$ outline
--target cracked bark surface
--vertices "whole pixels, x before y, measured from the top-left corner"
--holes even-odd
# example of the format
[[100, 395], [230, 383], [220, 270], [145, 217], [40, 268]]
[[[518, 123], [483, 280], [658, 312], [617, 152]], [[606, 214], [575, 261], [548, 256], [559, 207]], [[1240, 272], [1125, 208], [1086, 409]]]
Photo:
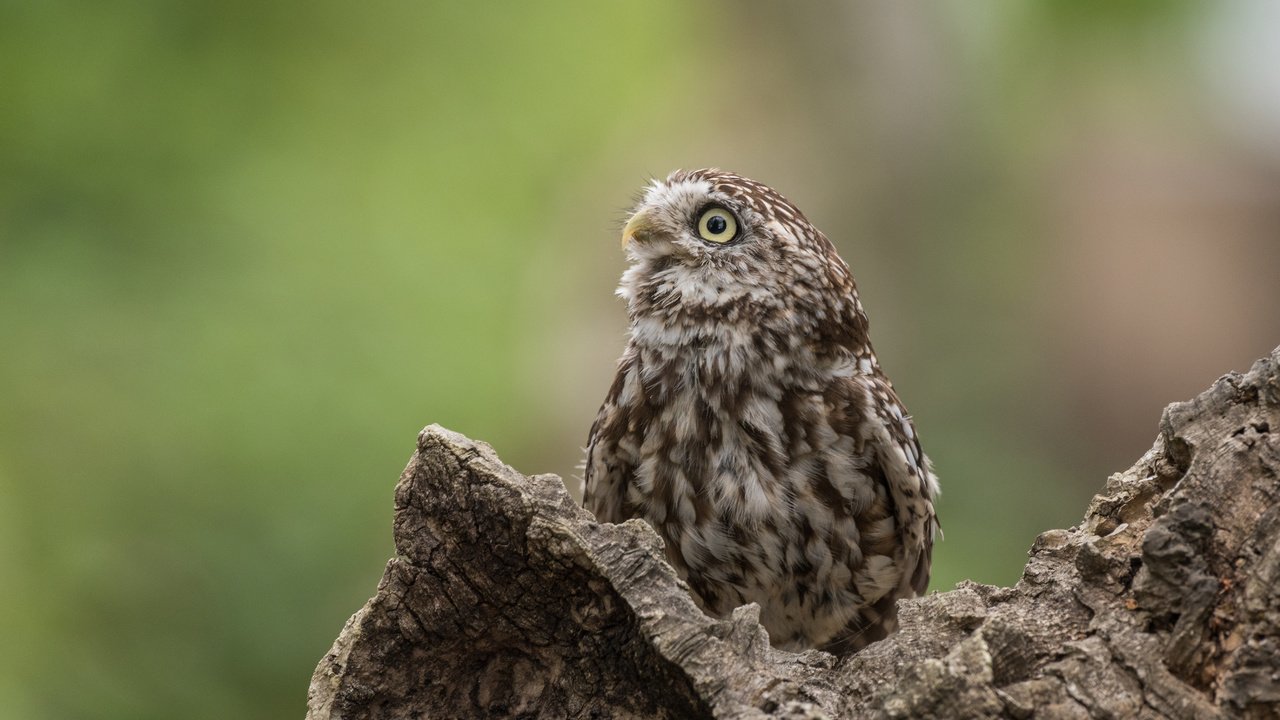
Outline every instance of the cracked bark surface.
[[503, 464], [490, 447], [434, 425], [425, 429], [395, 491], [395, 557], [389, 561], [375, 596], [350, 619], [316, 670], [307, 696], [310, 720], [477, 717], [677, 718], [1280, 718], [1280, 353], [1280, 348], [1244, 374], [1226, 375], [1198, 398], [1166, 409], [1155, 445], [1132, 468], [1109, 478], [1076, 528], [1046, 531], [1036, 539], [1020, 581], [1009, 589], [964, 582], [953, 590], [900, 603], [900, 632], [843, 660], [817, 651], [796, 654], [772, 650], [752, 604], [719, 621], [701, 614], [663, 556], [659, 539], [642, 521], [603, 525], [574, 503], [556, 475], [524, 476]]

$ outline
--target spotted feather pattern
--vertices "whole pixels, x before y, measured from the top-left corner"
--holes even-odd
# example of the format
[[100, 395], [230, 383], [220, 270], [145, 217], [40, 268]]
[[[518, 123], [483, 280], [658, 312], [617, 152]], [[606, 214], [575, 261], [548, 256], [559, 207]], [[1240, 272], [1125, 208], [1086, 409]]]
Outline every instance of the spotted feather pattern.
[[[627, 248], [632, 262], [617, 291], [628, 305], [630, 336], [613, 382], [590, 433], [585, 470], [584, 504], [603, 522], [645, 518], [665, 541], [667, 556], [707, 613], [723, 617], [740, 605], [756, 602], [773, 645], [786, 649], [820, 648], [851, 653], [896, 628], [895, 599], [922, 594], [928, 583], [938, 487], [911, 420], [875, 357], [852, 275], [829, 241], [795, 206], [769, 187], [734, 174], [712, 169], [676, 173], [648, 187], [628, 227], [639, 227]], [[738, 221], [738, 235], [729, 243], [708, 242], [698, 235], [698, 218], [709, 207], [727, 208]]]

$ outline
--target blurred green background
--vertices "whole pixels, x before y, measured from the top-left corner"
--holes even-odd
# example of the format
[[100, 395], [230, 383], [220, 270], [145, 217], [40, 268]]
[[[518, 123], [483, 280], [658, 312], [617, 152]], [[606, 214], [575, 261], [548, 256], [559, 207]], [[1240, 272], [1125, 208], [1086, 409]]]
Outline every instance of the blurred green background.
[[779, 187], [835, 240], [859, 281], [879, 354], [912, 411], [942, 478], [945, 539], [936, 552], [934, 589], [965, 579], [1011, 584], [1037, 531], [1074, 523], [1094, 489], [1149, 448], [1163, 404], [1189, 397], [1280, 344], [1280, 8], [1264, 0], [1214, 3], [1126, 2], [512, 3], [0, 2], [0, 718], [301, 718], [309, 676], [346, 619], [372, 594], [389, 555], [392, 490], [421, 426], [435, 422], [491, 443], [517, 469], [571, 476], [624, 340], [625, 312], [611, 292], [624, 266], [617, 226], [639, 185], [674, 168], [721, 165]]

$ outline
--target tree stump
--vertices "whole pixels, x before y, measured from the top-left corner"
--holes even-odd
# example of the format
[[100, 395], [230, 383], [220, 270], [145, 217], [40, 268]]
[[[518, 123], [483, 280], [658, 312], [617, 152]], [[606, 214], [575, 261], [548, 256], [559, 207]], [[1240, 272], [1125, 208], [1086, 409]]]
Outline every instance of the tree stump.
[[796, 654], [772, 649], [752, 604], [723, 620], [703, 615], [664, 558], [660, 539], [643, 521], [602, 525], [572, 500], [558, 476], [524, 476], [502, 463], [490, 447], [434, 425], [425, 429], [395, 491], [396, 550], [372, 599], [351, 618], [315, 672], [308, 695], [309, 720], [380, 718], [1206, 718], [1280, 718], [1280, 352], [1279, 348], [1245, 374], [1227, 374], [1197, 399], [1166, 408], [1155, 445], [1130, 470], [1111, 476], [1075, 528], [1045, 532], [1036, 538], [1021, 579], [1008, 589], [963, 581], [951, 591], [900, 602], [900, 632], [846, 659], [815, 651]]

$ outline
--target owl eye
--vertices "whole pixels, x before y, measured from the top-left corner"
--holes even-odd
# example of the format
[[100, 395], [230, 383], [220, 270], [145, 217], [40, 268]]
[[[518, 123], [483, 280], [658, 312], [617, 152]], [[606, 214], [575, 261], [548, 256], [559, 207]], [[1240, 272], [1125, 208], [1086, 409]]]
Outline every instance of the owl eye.
[[734, 216], [724, 208], [712, 207], [705, 210], [700, 217], [698, 223], [698, 231], [701, 238], [706, 241], [719, 244], [727, 243], [736, 237], [738, 230], [737, 222]]

